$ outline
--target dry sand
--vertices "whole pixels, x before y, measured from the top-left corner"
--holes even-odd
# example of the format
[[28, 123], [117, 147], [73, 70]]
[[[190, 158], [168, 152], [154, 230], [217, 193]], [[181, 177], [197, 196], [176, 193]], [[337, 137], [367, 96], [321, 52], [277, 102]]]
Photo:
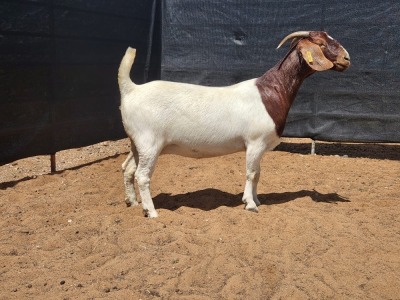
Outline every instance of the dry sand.
[[123, 184], [120, 166], [128, 149], [128, 141], [106, 142], [86, 148], [64, 151], [57, 155], [59, 172], [43, 176], [49, 169], [48, 157], [36, 157], [22, 160], [0, 167], [0, 229], [0, 299], [310, 299], [400, 299], [400, 145], [347, 145], [317, 144], [318, 155], [307, 155], [310, 145], [296, 140], [282, 145], [278, 150], [265, 154], [262, 163], [262, 172], [258, 190], [261, 203], [259, 214], [245, 211], [241, 200], [244, 184], [244, 153], [211, 159], [197, 160], [168, 155], [160, 157], [152, 182], [152, 195], [160, 216], [157, 220], [144, 218], [140, 207], [127, 208], [124, 203]]

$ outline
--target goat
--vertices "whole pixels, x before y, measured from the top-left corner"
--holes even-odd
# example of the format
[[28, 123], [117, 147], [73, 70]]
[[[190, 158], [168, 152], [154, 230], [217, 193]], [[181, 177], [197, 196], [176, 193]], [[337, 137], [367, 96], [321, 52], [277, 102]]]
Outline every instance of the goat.
[[118, 73], [118, 79], [121, 96], [121, 112], [124, 128], [131, 141], [131, 151], [122, 165], [126, 195], [125, 200], [128, 206], [138, 205], [134, 188], [133, 177], [137, 180], [144, 214], [151, 218], [159, 216], [153, 203], [150, 191], [150, 180], [159, 154], [174, 154], [195, 158], [215, 157], [246, 150], [246, 182], [242, 200], [246, 210], [258, 212], [259, 201], [257, 197], [257, 186], [260, 175], [260, 162], [264, 152], [274, 149], [279, 143], [290, 107], [303, 80], [317, 71], [329, 70], [344, 71], [350, 66], [350, 56], [342, 46], [325, 32], [311, 31], [300, 31], [289, 34], [280, 42], [278, 49], [288, 40], [293, 39], [289, 52], [280, 62], [260, 77], [224, 87], [209, 87], [197, 85], [164, 81], [154, 81], [140, 85], [134, 84], [130, 78], [130, 73], [136, 53], [136, 49], [128, 48], [121, 62]]

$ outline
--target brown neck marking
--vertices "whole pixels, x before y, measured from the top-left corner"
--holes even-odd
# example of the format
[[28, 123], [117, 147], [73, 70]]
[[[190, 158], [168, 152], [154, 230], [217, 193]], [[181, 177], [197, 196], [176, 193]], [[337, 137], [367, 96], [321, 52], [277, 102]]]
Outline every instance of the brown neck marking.
[[311, 69], [303, 59], [296, 49], [293, 49], [284, 59], [256, 80], [256, 84], [262, 99], [262, 101], [268, 113], [274, 121], [278, 136], [282, 135], [285, 126], [286, 120], [289, 110], [304, 79], [314, 73], [315, 71]]

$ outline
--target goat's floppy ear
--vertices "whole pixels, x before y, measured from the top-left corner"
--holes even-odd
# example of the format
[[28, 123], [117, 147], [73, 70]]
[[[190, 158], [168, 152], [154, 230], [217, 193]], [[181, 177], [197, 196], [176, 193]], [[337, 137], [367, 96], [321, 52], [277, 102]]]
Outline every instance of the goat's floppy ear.
[[313, 70], [318, 71], [324, 71], [332, 68], [334, 65], [331, 61], [326, 58], [319, 46], [311, 42], [306, 39], [303, 39], [299, 41], [298, 46], [297, 46], [306, 62]]

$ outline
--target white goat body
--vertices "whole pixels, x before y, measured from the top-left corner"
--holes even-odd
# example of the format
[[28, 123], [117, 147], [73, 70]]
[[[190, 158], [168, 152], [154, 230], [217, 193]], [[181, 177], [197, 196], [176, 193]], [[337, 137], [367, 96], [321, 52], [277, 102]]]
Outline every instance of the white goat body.
[[[176, 154], [189, 157], [200, 158], [223, 155], [246, 150], [246, 182], [243, 198], [247, 210], [258, 211], [257, 185], [260, 174], [260, 163], [263, 153], [276, 147], [279, 143], [288, 111], [303, 80], [317, 70], [335, 69], [339, 71], [345, 70], [350, 64], [348, 54], [342, 46], [323, 32], [298, 32], [287, 36], [284, 41], [295, 36], [308, 37], [298, 41], [281, 62], [258, 79], [253, 79], [225, 87], [208, 87], [190, 84], [161, 81], [155, 81], [138, 86], [132, 82], [129, 75], [136, 53], [136, 49], [128, 48], [119, 68], [118, 78], [121, 94], [121, 111], [123, 123], [127, 134], [131, 140], [131, 152], [123, 164], [126, 199], [128, 206], [137, 204], [132, 176], [136, 176], [145, 214], [150, 217], [158, 217], [149, 191], [150, 181], [159, 154]], [[332, 59], [328, 60], [319, 46], [324, 43], [336, 43], [337, 56], [327, 52]], [[307, 62], [299, 53], [307, 55]]]
[[279, 138], [275, 130], [275, 124], [267, 112], [262, 102], [260, 94], [253, 79], [226, 87], [208, 87], [189, 84], [160, 81], [155, 81], [141, 85], [136, 85], [130, 80], [129, 72], [135, 56], [135, 49], [129, 48], [124, 56], [119, 72], [119, 81], [121, 89], [121, 111], [123, 123], [127, 134], [132, 142], [132, 151], [123, 165], [126, 191], [126, 201], [128, 205], [137, 205], [136, 197], [132, 182], [134, 174], [138, 182], [144, 211], [149, 217], [158, 217], [150, 195], [149, 186], [150, 180], [157, 157], [161, 154], [176, 154], [189, 157], [198, 158], [217, 156], [247, 150], [247, 179], [246, 190], [242, 200], [247, 203], [246, 209], [256, 211], [259, 204], [256, 191], [256, 185], [259, 175], [259, 165], [262, 154], [267, 150], [271, 150], [279, 144]]
[[229, 87], [207, 87], [195, 85], [161, 81], [155, 81], [142, 85], [136, 85], [123, 99], [121, 106], [122, 117], [128, 136], [132, 138], [137, 148], [149, 148], [156, 147], [155, 152], [175, 154], [190, 157], [199, 158], [223, 155], [245, 150], [248, 145], [257, 141], [260, 147], [267, 149], [276, 146], [279, 138], [275, 131], [275, 124], [266, 111], [255, 83], [255, 78]]

